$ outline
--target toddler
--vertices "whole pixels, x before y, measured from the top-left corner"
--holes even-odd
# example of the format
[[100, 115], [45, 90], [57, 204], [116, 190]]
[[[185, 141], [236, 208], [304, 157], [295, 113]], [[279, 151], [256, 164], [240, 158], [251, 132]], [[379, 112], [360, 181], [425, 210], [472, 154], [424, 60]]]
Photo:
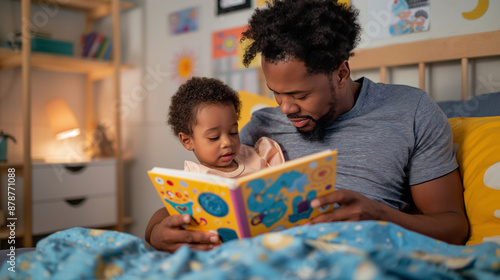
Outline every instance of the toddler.
[[212, 174], [230, 178], [236, 178], [259, 170], [268, 166], [274, 166], [285, 162], [283, 154], [278, 143], [266, 137], [259, 139], [253, 147], [240, 144], [238, 129], [238, 122], [241, 106], [241, 102], [236, 92], [217, 79], [200, 77], [193, 77], [181, 86], [172, 98], [169, 109], [168, 122], [173, 132], [187, 150], [193, 151], [200, 164], [185, 160], [184, 170], [189, 171]]

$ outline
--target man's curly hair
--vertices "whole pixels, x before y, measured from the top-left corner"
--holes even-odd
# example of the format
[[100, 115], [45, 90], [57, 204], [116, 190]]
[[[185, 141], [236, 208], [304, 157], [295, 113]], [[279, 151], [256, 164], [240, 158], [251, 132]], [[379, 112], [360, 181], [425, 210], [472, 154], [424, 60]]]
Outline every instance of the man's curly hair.
[[202, 77], [193, 77], [179, 87], [176, 93], [172, 96], [169, 108], [168, 121], [173, 133], [177, 136], [181, 132], [186, 134], [192, 136], [192, 129], [196, 122], [197, 113], [204, 105], [234, 105], [238, 119], [239, 119], [241, 107], [241, 102], [236, 91], [233, 90], [218, 79]]
[[304, 62], [309, 73], [316, 74], [320, 73], [327, 74], [331, 73], [339, 67], [343, 60], [348, 60], [360, 39], [361, 28], [357, 20], [358, 11], [334, 0], [275, 0], [267, 2], [267, 7], [257, 9], [249, 20], [249, 27], [243, 34], [242, 41], [248, 39], [254, 40], [246, 49], [243, 62], [247, 67], [258, 53], [262, 54], [267, 62], [274, 63], [296, 59]]

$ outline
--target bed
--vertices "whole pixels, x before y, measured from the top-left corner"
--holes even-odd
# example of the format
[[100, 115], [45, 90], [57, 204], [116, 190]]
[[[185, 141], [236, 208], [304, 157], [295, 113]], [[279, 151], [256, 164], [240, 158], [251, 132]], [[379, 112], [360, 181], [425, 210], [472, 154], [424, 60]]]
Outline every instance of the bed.
[[[409, 231], [394, 224], [380, 221], [344, 222], [297, 227], [278, 232], [269, 233], [253, 238], [227, 242], [208, 252], [195, 251], [183, 246], [174, 254], [156, 251], [140, 238], [124, 233], [97, 229], [73, 228], [58, 232], [40, 241], [36, 249], [26, 253], [17, 252], [14, 266], [7, 260], [0, 271], [1, 279], [113, 279], [333, 279], [500, 279], [500, 171], [500, 92], [468, 98], [468, 60], [481, 57], [500, 56], [500, 31], [491, 32], [409, 43], [359, 51], [351, 63], [352, 70], [379, 69], [381, 80], [386, 83], [388, 70], [392, 66], [419, 65], [419, 86], [425, 88], [425, 65], [436, 61], [459, 60], [462, 65], [462, 100], [438, 103], [450, 119], [461, 173], [464, 184], [464, 195], [467, 213], [471, 226], [471, 234], [466, 246], [455, 246]], [[393, 59], [389, 60], [380, 59], [389, 53]], [[3, 249], [2, 254], [3, 258], [11, 251]]]

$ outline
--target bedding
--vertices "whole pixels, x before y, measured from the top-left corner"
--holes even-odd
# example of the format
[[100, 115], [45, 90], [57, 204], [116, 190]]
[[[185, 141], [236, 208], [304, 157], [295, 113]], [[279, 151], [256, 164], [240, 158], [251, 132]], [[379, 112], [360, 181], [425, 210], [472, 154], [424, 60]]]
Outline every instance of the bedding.
[[473, 246], [454, 246], [404, 229], [392, 223], [371, 221], [359, 222], [342, 222], [296, 227], [280, 232], [268, 233], [252, 238], [230, 241], [209, 252], [192, 250], [186, 246], [182, 247], [174, 254], [156, 251], [140, 238], [125, 233], [82, 228], [73, 228], [55, 233], [39, 242], [35, 251], [18, 256], [15, 273], [8, 270], [9, 264], [4, 264], [0, 272], [0, 279], [193, 279], [397, 279], [497, 279], [500, 275], [500, 244], [488, 242]]
[[499, 141], [500, 137], [500, 117], [496, 117], [466, 118], [462, 117], [449, 119], [453, 133], [453, 140], [456, 152], [456, 157], [462, 178], [464, 189], [464, 200], [466, 211], [470, 226], [470, 235], [466, 245], [474, 245], [486, 241], [494, 241], [500, 244], [500, 145]]
[[500, 92], [491, 93], [478, 95], [468, 100], [450, 101], [438, 102], [439, 107], [441, 108], [448, 118], [465, 117], [481, 117], [500, 116]]
[[500, 207], [498, 203], [500, 199], [500, 145], [498, 139], [500, 139], [500, 105], [500, 91], [476, 96], [469, 100], [440, 102], [437, 103], [449, 119], [452, 128], [456, 155], [464, 187], [464, 199], [467, 215], [470, 225], [470, 236], [466, 245], [474, 245], [486, 241], [495, 241], [500, 244]]

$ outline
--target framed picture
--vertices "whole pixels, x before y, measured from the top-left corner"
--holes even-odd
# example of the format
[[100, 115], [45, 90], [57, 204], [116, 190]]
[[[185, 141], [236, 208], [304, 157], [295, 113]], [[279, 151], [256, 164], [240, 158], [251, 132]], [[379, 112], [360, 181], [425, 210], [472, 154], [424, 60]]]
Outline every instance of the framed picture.
[[251, 0], [217, 0], [217, 13], [218, 15], [244, 9], [251, 8]]
[[185, 33], [198, 30], [199, 20], [198, 11], [198, 7], [186, 9], [168, 14], [168, 21], [170, 29], [170, 34], [174, 35], [179, 34]]

